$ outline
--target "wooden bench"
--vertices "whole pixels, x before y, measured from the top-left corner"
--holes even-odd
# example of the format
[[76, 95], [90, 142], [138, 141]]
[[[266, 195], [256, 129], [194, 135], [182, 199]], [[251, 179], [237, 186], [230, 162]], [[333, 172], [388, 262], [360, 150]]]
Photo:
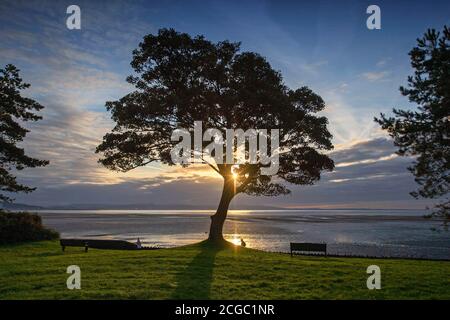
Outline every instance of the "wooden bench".
[[60, 244], [64, 252], [66, 247], [84, 247], [86, 253], [88, 250], [88, 248], [103, 249], [127, 250], [136, 250], [139, 248], [134, 244], [126, 241], [120, 240], [109, 240], [77, 239], [60, 239]]
[[293, 252], [295, 251], [304, 252], [317, 252], [324, 253], [326, 256], [327, 254], [326, 244], [322, 243], [290, 243], [290, 251], [291, 257], [293, 256]]

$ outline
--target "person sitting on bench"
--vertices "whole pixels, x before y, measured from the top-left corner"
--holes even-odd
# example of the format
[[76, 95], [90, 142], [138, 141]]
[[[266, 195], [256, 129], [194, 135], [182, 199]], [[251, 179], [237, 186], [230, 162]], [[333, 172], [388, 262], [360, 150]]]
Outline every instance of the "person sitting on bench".
[[137, 238], [136, 247], [139, 249], [143, 248], [142, 247], [142, 246], [141, 242], [139, 238]]

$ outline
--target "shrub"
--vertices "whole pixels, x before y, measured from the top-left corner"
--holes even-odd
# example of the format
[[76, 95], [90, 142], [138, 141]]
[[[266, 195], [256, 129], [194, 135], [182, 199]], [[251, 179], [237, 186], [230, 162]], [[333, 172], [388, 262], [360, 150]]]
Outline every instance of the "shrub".
[[0, 211], [0, 244], [7, 244], [19, 242], [49, 240], [59, 238], [59, 233], [42, 225], [42, 221], [39, 215], [26, 212], [4, 212]]

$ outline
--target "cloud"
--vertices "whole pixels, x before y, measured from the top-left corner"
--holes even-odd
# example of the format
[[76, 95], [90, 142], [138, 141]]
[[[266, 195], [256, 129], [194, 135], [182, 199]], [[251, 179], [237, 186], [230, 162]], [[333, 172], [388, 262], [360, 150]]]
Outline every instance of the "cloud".
[[392, 154], [390, 155], [374, 159], [367, 159], [351, 162], [343, 162], [336, 165], [336, 167], [343, 167], [356, 165], [360, 164], [364, 164], [375, 163], [381, 161], [385, 161], [393, 159], [397, 157], [397, 155], [396, 154]]
[[321, 67], [326, 66], [328, 63], [328, 61], [317, 61], [319, 62], [308, 63], [304, 63], [300, 65], [300, 68], [304, 71], [313, 75], [318, 75]]
[[[46, 107], [41, 113], [43, 120], [25, 125], [31, 130], [23, 144], [28, 154], [38, 158], [50, 160], [50, 166], [20, 172], [19, 176], [24, 182], [34, 185], [57, 187], [79, 184], [108, 184], [122, 182], [126, 174], [115, 174], [97, 164], [98, 156], [94, 152], [103, 135], [112, 128], [113, 124], [105, 110], [104, 105], [106, 101], [119, 98], [130, 91], [131, 87], [125, 81], [126, 74], [120, 69], [123, 53], [119, 49], [120, 58], [116, 56], [117, 48], [126, 50], [129, 54], [138, 41], [138, 33], [144, 30], [142, 22], [136, 25], [137, 31], [127, 32], [126, 21], [107, 23], [111, 16], [104, 12], [122, 5], [117, 2], [112, 2], [103, 10], [96, 10], [95, 19], [93, 14], [95, 10], [86, 3], [82, 5], [83, 33], [67, 30], [64, 23], [65, 8], [63, 3], [34, 5], [30, 2], [5, 1], [0, 4], [1, 29], [0, 60], [17, 65], [21, 70], [21, 75], [27, 83], [31, 83], [31, 88], [24, 91], [24, 95], [32, 97]], [[139, 171], [142, 177], [150, 176], [153, 170], [146, 169]], [[109, 25], [109, 29], [99, 28], [99, 21]], [[116, 15], [124, 11], [116, 11]]]
[[379, 72], [366, 72], [362, 74], [361, 75], [367, 80], [372, 82], [377, 81], [384, 79], [386, 79], [386, 77], [390, 75], [390, 72], [388, 71], [381, 71]]
[[[153, 9], [138, 4], [132, 5], [118, 1], [109, 1], [107, 5], [99, 5], [94, 2], [81, 1], [82, 15], [82, 32], [68, 31], [65, 26], [65, 2], [43, 2], [37, 7], [35, 1], [0, 1], [0, 60], [17, 64], [22, 70], [22, 77], [33, 86], [25, 93], [44, 105], [43, 120], [29, 125], [31, 131], [23, 145], [29, 154], [50, 161], [50, 166], [26, 170], [19, 173], [19, 181], [38, 187], [37, 191], [28, 195], [17, 195], [17, 201], [43, 205], [79, 203], [204, 203], [215, 208], [222, 188], [220, 178], [206, 166], [192, 166], [187, 169], [163, 166], [157, 163], [125, 173], [113, 173], [97, 164], [98, 156], [94, 152], [102, 137], [113, 125], [104, 108], [105, 101], [117, 99], [132, 90], [123, 79], [132, 71], [129, 65], [132, 51], [145, 34], [157, 30], [149, 21]], [[310, 30], [300, 34], [288, 31], [273, 16], [272, 10], [263, 3], [251, 9], [253, 17], [257, 13], [258, 23], [244, 24], [245, 11], [235, 10], [214, 10], [225, 17], [206, 34], [217, 40], [230, 36], [232, 40], [243, 40], [247, 50], [255, 50], [267, 56], [275, 68], [282, 68], [289, 84], [295, 86], [315, 84], [319, 90], [312, 86], [325, 100], [328, 107], [322, 114], [328, 117], [336, 148], [330, 155], [336, 162], [336, 171], [322, 175], [322, 180], [314, 186], [291, 186], [293, 193], [287, 197], [271, 198], [238, 196], [231, 206], [237, 206], [241, 203], [289, 206], [420, 206], [420, 202], [413, 202], [408, 193], [416, 186], [406, 168], [412, 159], [393, 156], [395, 149], [390, 141], [379, 136], [384, 135], [372, 119], [374, 110], [380, 111], [378, 106], [372, 106], [372, 110], [362, 109], [369, 102], [360, 96], [372, 97], [363, 78], [371, 82], [382, 82], [391, 74], [387, 71], [361, 73], [362, 69], [349, 69], [349, 79], [339, 74], [339, 80], [331, 74], [339, 57], [347, 56], [349, 44], [354, 42], [350, 23], [343, 39], [337, 39], [332, 55], [319, 55], [330, 47], [331, 36], [324, 24], [319, 23], [311, 41], [306, 41]], [[186, 20], [174, 25], [186, 27], [183, 31], [204, 30], [193, 27]], [[235, 26], [237, 34], [230, 28], [225, 35], [217, 32], [224, 27], [222, 23]], [[353, 96], [361, 81], [366, 87]], [[222, 9], [223, 4], [213, 3], [213, 9]], [[376, 67], [383, 67], [385, 63], [380, 61]], [[353, 61], [343, 60], [349, 67]]]
[[348, 145], [336, 151], [331, 153], [331, 155], [337, 163], [345, 164], [343, 163], [349, 163], [367, 160], [372, 160], [389, 156], [391, 156], [395, 151], [392, 141], [384, 137], [379, 137], [373, 139], [358, 141]]
[[359, 141], [377, 138], [385, 135], [377, 124], [373, 120], [373, 116], [367, 114], [363, 112], [357, 112], [356, 110], [361, 108], [360, 106], [356, 105], [347, 99], [345, 90], [348, 90], [349, 85], [344, 83], [344, 86], [342, 83], [333, 88], [322, 91], [320, 94], [324, 99], [326, 103], [326, 109], [320, 113], [329, 119], [329, 129], [333, 136], [333, 142], [336, 149], [341, 149], [351, 144]]
[[386, 65], [392, 58], [388, 57], [386, 58], [384, 58], [378, 61], [376, 64], [377, 67], [382, 67]]
[[[217, 206], [222, 186], [221, 178], [205, 165], [197, 165], [184, 169], [178, 166], [170, 167], [161, 166], [161, 170], [150, 170], [142, 168], [123, 175], [112, 174], [109, 182], [107, 178], [108, 171], [93, 173], [102, 178], [95, 183], [89, 183], [93, 178], [90, 173], [95, 166], [95, 159], [87, 158], [83, 161], [83, 156], [77, 157], [75, 149], [72, 154], [75, 158], [71, 164], [60, 164], [61, 168], [51, 171], [44, 169], [33, 170], [34, 176], [27, 174], [27, 181], [39, 187], [33, 194], [16, 196], [19, 202], [41, 205], [84, 203], [96, 203], [125, 204], [131, 203], [178, 204], [202, 204], [213, 209]], [[238, 209], [240, 205], [259, 205], [289, 207], [326, 207], [330, 208], [351, 207], [384, 208], [424, 208], [428, 202], [414, 200], [408, 193], [416, 187], [413, 178], [406, 169], [413, 159], [402, 157], [390, 157], [395, 151], [392, 141], [383, 138], [358, 142], [330, 154], [337, 164], [335, 171], [323, 174], [322, 179], [313, 186], [288, 186], [292, 191], [291, 195], [279, 197], [254, 197], [239, 195], [233, 200], [231, 208]], [[58, 184], [58, 179], [63, 180], [68, 177], [79, 177], [80, 181]], [[352, 162], [352, 165], [340, 165]]]

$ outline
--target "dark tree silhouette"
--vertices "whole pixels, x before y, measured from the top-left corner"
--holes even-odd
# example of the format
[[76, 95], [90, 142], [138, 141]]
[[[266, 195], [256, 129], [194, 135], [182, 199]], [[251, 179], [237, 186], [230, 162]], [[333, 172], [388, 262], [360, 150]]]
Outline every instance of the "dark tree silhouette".
[[[212, 217], [209, 240], [223, 241], [222, 230], [230, 202], [236, 194], [275, 196], [291, 192], [280, 182], [285, 181], [294, 184], [311, 184], [320, 179], [321, 170], [333, 170], [334, 164], [331, 159], [317, 150], [332, 150], [331, 135], [327, 129], [327, 118], [312, 115], [324, 109], [325, 105], [321, 98], [305, 86], [294, 91], [284, 86], [281, 74], [273, 69], [264, 57], [252, 52], [240, 52], [240, 44], [227, 41], [212, 43], [202, 36], [192, 37], [184, 33], [179, 33], [172, 29], [160, 29], [157, 35], [147, 35], [134, 53], [131, 64], [137, 74], [126, 79], [137, 89], [117, 101], [105, 103], [116, 124], [111, 133], [106, 134], [96, 151], [103, 153], [100, 163], [113, 170], [126, 171], [156, 161], [172, 165], [170, 152], [176, 142], [171, 142], [171, 133], [177, 128], [193, 128], [194, 121], [203, 121], [203, 129], [216, 128], [225, 134], [225, 129], [246, 129], [280, 128], [280, 149], [279, 170], [276, 176], [261, 175], [262, 164], [244, 164], [237, 167], [229, 164], [220, 164], [204, 159], [205, 163], [223, 177], [224, 182], [222, 194], [217, 211]], [[205, 146], [211, 142], [204, 142]]]
[[416, 182], [420, 185], [419, 190], [410, 193], [415, 197], [434, 198], [445, 197], [443, 201], [436, 206], [438, 210], [432, 214], [449, 218], [450, 203], [448, 198], [450, 183], [450, 29], [445, 26], [442, 34], [433, 29], [429, 29], [422, 38], [417, 40], [417, 46], [410, 51], [411, 65], [415, 69], [414, 76], [408, 76], [408, 87], [399, 87], [402, 94], [418, 105], [418, 111], [393, 109], [395, 117], [387, 117], [382, 113], [380, 119], [375, 119], [389, 134], [394, 140], [394, 144], [399, 147], [397, 154], [404, 156], [415, 156], [415, 160], [408, 170], [414, 174]]
[[[15, 66], [8, 64], [4, 69], [0, 69], [0, 191], [5, 192], [30, 192], [36, 189], [18, 183], [15, 176], [11, 172], [12, 169], [21, 170], [27, 167], [36, 167], [48, 165], [48, 161], [35, 159], [25, 155], [24, 149], [17, 146], [17, 143], [21, 142], [29, 131], [21, 126], [19, 122], [36, 121], [42, 118], [33, 112], [43, 109], [42, 105], [32, 99], [21, 96], [20, 91], [29, 87], [30, 85], [23, 82], [19, 75], [19, 71]], [[13, 200], [10, 197], [0, 193], [0, 202], [8, 202]]]

